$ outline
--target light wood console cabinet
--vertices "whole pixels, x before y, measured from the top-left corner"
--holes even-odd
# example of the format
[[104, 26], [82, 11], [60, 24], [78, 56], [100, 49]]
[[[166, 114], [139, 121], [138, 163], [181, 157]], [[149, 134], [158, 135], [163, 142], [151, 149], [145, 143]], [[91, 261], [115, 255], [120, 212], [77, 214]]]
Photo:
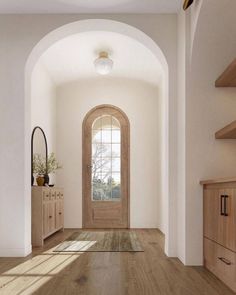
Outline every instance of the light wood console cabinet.
[[232, 289], [236, 292], [236, 181], [231, 180], [213, 181], [203, 181], [200, 183], [204, 185], [204, 196], [203, 200], [204, 208], [204, 263], [205, 267], [215, 274], [220, 279]]
[[43, 246], [44, 240], [46, 238], [57, 231], [64, 229], [64, 198], [63, 189], [59, 188], [42, 187], [38, 186], [34, 186], [32, 189], [32, 246]]

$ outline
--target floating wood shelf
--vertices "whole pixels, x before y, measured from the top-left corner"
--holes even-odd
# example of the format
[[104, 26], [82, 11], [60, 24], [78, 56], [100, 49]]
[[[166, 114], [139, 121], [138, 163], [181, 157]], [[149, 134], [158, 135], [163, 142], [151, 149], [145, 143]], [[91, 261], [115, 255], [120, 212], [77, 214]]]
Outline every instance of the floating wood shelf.
[[236, 58], [227, 68], [216, 81], [215, 84], [216, 87], [236, 87]]
[[215, 138], [218, 139], [236, 139], [236, 121], [233, 121], [233, 122], [223, 128], [215, 133]]

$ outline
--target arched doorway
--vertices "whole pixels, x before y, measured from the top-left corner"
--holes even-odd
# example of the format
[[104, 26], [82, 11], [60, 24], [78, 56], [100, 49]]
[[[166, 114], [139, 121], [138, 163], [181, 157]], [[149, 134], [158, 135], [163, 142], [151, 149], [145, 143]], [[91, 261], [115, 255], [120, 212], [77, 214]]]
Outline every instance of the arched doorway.
[[[147, 35], [138, 29], [129, 25], [115, 21], [100, 19], [91, 19], [79, 21], [65, 25], [53, 31], [44, 37], [35, 47], [32, 51], [27, 61], [25, 71], [25, 103], [26, 107], [30, 105], [31, 93], [31, 76], [35, 65], [42, 54], [53, 44], [62, 39], [74, 34], [99, 30], [104, 31], [114, 32], [128, 36], [143, 44], [160, 62], [162, 69], [162, 83], [163, 103], [161, 111], [163, 115], [162, 138], [163, 145], [162, 154], [162, 174], [161, 179], [162, 187], [162, 191], [165, 196], [163, 199], [164, 207], [163, 211], [165, 240], [165, 252], [170, 256], [176, 256], [175, 239], [176, 232], [175, 228], [176, 224], [175, 215], [175, 197], [174, 193], [175, 187], [169, 185], [175, 183], [174, 174], [170, 174], [169, 169], [175, 164], [170, 163], [169, 160], [174, 158], [175, 152], [173, 145], [168, 144], [172, 141], [170, 137], [169, 138], [169, 127], [171, 123], [173, 114], [170, 110], [169, 103], [169, 74], [167, 61], [163, 53], [157, 44]], [[25, 123], [25, 134], [26, 150], [28, 143], [28, 137], [30, 134], [30, 127]], [[30, 111], [26, 110], [26, 122], [28, 122], [30, 117]], [[30, 168], [29, 163], [25, 166]], [[30, 211], [25, 213], [29, 216]], [[174, 130], [170, 130], [172, 135]], [[26, 191], [30, 191], [29, 186]], [[30, 162], [30, 158], [26, 160]], [[25, 169], [25, 173], [27, 173], [27, 169]]]
[[116, 107], [108, 105], [101, 105], [91, 110], [84, 119], [83, 126], [83, 210], [83, 228], [129, 228], [129, 122], [127, 117], [121, 110]]

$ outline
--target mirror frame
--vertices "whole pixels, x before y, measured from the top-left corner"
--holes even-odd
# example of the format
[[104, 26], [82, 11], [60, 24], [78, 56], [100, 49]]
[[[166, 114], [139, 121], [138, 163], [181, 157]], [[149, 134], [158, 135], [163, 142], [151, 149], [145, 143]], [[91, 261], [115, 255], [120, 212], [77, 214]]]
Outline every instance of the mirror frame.
[[41, 127], [37, 126], [35, 127], [34, 128], [32, 132], [31, 139], [31, 184], [33, 187], [33, 155], [34, 151], [33, 146], [34, 135], [36, 130], [39, 129], [42, 133], [44, 138], [46, 151], [46, 175], [48, 170], [47, 164], [48, 160], [48, 148], [47, 139], [45, 133]]

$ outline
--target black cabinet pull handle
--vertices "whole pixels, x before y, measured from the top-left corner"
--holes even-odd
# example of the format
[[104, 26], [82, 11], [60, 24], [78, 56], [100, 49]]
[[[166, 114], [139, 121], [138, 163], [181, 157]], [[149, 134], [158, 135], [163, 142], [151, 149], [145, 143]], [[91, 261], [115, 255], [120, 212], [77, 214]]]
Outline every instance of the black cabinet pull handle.
[[221, 198], [220, 201], [220, 213], [223, 217], [224, 216], [223, 205], [224, 197], [226, 196], [222, 195], [219, 197]]
[[219, 261], [220, 260], [227, 265], [231, 265], [231, 262], [227, 259], [222, 257], [218, 257]]
[[228, 216], [228, 214], [227, 211], [228, 213], [227, 207], [227, 203], [228, 195], [225, 195], [224, 198], [224, 216]]
[[52, 216], [49, 216], [49, 218], [52, 218]]

